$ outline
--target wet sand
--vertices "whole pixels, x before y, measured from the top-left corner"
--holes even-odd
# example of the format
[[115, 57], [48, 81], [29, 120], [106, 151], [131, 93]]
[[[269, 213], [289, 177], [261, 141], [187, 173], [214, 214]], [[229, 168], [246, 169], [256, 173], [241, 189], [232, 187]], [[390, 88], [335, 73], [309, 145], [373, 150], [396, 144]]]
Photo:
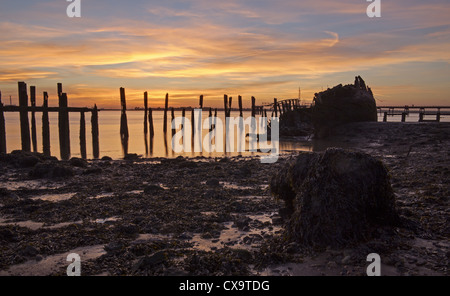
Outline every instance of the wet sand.
[[407, 221], [407, 226], [396, 229], [396, 236], [385, 236], [344, 249], [306, 250], [294, 244], [285, 245], [282, 238], [283, 226], [277, 211], [283, 204], [271, 196], [268, 186], [271, 176], [297, 154], [282, 155], [276, 164], [261, 164], [258, 157], [150, 159], [118, 160], [97, 160], [84, 163], [63, 163], [73, 171], [73, 176], [62, 178], [30, 178], [31, 167], [18, 166], [3, 159], [0, 177], [0, 275], [65, 275], [68, 264], [66, 258], [69, 253], [77, 253], [81, 256], [82, 275], [366, 275], [366, 256], [370, 253], [379, 253], [382, 261], [382, 275], [448, 275], [448, 259], [450, 255], [449, 227], [450, 123], [360, 123], [344, 126], [335, 131], [330, 139], [312, 142], [316, 151], [335, 146], [366, 152], [384, 161], [390, 171], [392, 185], [397, 198], [396, 205], [401, 217]]

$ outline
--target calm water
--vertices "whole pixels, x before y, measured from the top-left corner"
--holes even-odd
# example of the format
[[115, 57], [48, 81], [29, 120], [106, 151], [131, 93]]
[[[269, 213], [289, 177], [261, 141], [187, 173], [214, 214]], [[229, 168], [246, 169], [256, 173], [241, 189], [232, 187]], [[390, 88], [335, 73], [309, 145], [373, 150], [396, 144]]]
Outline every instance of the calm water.
[[[129, 134], [129, 144], [128, 153], [135, 153], [139, 155], [151, 157], [176, 157], [180, 155], [184, 156], [193, 157], [201, 155], [208, 157], [232, 156], [240, 154], [246, 156], [261, 154], [256, 152], [248, 152], [248, 143], [247, 141], [246, 152], [214, 152], [208, 153], [204, 151], [202, 153], [196, 152], [192, 152], [174, 153], [171, 147], [171, 141], [172, 137], [170, 125], [170, 111], [168, 114], [168, 132], [165, 141], [163, 130], [163, 111], [153, 111], [153, 117], [155, 137], [151, 143], [148, 137], [147, 144], [144, 134], [144, 111], [139, 111], [129, 110], [127, 114]], [[123, 158], [124, 154], [121, 144], [120, 135], [120, 119], [121, 115], [120, 111], [100, 111], [99, 119], [100, 157], [109, 156], [115, 159]], [[19, 117], [19, 113], [5, 112], [6, 121], [7, 149], [10, 152], [21, 148]], [[70, 119], [71, 157], [81, 157], [79, 142], [80, 115], [77, 113], [70, 113]], [[49, 113], [51, 154], [59, 158], [58, 117], [56, 112]], [[278, 144], [281, 152], [285, 151], [298, 150], [310, 151], [312, 149], [310, 144], [306, 142], [283, 141]], [[86, 113], [86, 130], [87, 158], [93, 158], [90, 117], [90, 113]], [[36, 113], [38, 151], [42, 153], [42, 113]], [[218, 116], [224, 121], [224, 112], [219, 111]], [[230, 116], [239, 117], [239, 112], [232, 112]], [[181, 111], [175, 111], [175, 117], [181, 117]], [[244, 118], [250, 117], [251, 112], [244, 112]], [[204, 119], [208, 116], [209, 112], [204, 111], [202, 115]], [[203, 139], [209, 131], [209, 130], [203, 129]], [[187, 111], [185, 116], [190, 119], [192, 113]], [[31, 126], [31, 113], [29, 118]]]
[[[129, 146], [128, 153], [135, 153], [139, 155], [150, 157], [176, 157], [180, 155], [184, 156], [193, 157], [201, 155], [208, 157], [232, 156], [240, 154], [244, 156], [263, 154], [256, 152], [248, 152], [248, 142], [246, 152], [216, 152], [208, 153], [204, 151], [202, 153], [194, 152], [174, 153], [171, 148], [170, 111], [168, 115], [168, 132], [165, 141], [163, 130], [163, 111], [153, 111], [153, 117], [155, 134], [153, 142], [146, 141], [144, 135], [144, 112], [131, 110], [127, 112], [129, 135]], [[124, 154], [122, 149], [119, 131], [120, 131], [120, 111], [100, 111], [99, 116], [100, 152], [100, 157], [109, 156], [115, 159], [123, 158]], [[19, 113], [5, 112], [6, 121], [7, 149], [10, 152], [21, 148], [19, 117]], [[79, 135], [80, 117], [79, 113], [70, 113], [70, 120], [71, 152], [71, 157], [80, 157]], [[59, 158], [60, 154], [59, 150], [58, 127], [58, 114], [52, 111], [49, 115], [50, 119], [51, 149], [51, 153]], [[286, 141], [284, 140], [279, 142], [280, 153], [291, 151], [310, 151], [315, 150], [312, 143], [306, 141]], [[92, 159], [92, 140], [91, 133], [90, 114], [86, 112], [87, 157]], [[38, 151], [42, 153], [42, 113], [36, 113]], [[411, 114], [406, 119], [407, 122], [418, 122], [419, 114]], [[388, 122], [400, 122], [401, 116], [389, 117]], [[440, 119], [444, 122], [450, 122], [450, 116], [444, 116]], [[224, 121], [224, 112], [219, 111], [218, 116]], [[239, 112], [232, 112], [230, 116], [239, 117]], [[250, 117], [251, 113], [244, 111], [244, 118]], [[209, 112], [204, 111], [202, 115], [204, 119], [208, 116]], [[175, 116], [182, 116], [181, 111], [175, 111]], [[209, 131], [205, 129], [203, 132], [203, 139]], [[187, 111], [186, 115], [190, 120], [191, 112]], [[379, 115], [378, 121], [383, 121], [383, 115]], [[31, 126], [31, 115], [29, 115], [30, 123]]]

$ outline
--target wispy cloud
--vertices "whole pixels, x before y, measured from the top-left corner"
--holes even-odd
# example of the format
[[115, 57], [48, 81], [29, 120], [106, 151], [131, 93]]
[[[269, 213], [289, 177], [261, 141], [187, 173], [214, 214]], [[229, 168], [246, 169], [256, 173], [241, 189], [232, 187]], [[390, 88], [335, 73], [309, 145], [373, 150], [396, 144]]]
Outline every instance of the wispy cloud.
[[[296, 96], [300, 84], [304, 94], [312, 97], [318, 85], [332, 83], [323, 79], [333, 77], [342, 77], [342, 73], [350, 73], [349, 83], [354, 75], [364, 74], [369, 83], [371, 77], [379, 77], [380, 68], [389, 67], [390, 71], [420, 62], [450, 64], [450, 22], [448, 18], [450, 3], [439, 0], [426, 2], [412, 1], [382, 2], [382, 19], [370, 19], [365, 15], [366, 1], [333, 1], [329, 0], [237, 1], [200, 0], [167, 2], [167, 1], [135, 1], [133, 6], [107, 1], [83, 2], [83, 17], [77, 21], [65, 17], [65, 6], [51, 2], [29, 2], [34, 11], [14, 9], [14, 3], [8, 3], [12, 13], [3, 15], [0, 21], [0, 88], [15, 94], [17, 80], [31, 80], [34, 84], [53, 85], [58, 78], [74, 85], [68, 88], [80, 104], [89, 104], [94, 100], [106, 105], [114, 105], [118, 85], [130, 88], [130, 99], [140, 103], [142, 91], [149, 87], [157, 98], [169, 91], [177, 98], [185, 97], [188, 105], [201, 93], [206, 93], [219, 103], [221, 94], [226, 91], [248, 95], [257, 94], [263, 98]], [[399, 94], [383, 91], [384, 100], [399, 101]], [[410, 78], [412, 84], [420, 83], [414, 75], [402, 73], [402, 80]], [[381, 90], [390, 81], [381, 79], [377, 83]], [[405, 97], [412, 92], [405, 88]], [[402, 82], [397, 85], [409, 85]]]

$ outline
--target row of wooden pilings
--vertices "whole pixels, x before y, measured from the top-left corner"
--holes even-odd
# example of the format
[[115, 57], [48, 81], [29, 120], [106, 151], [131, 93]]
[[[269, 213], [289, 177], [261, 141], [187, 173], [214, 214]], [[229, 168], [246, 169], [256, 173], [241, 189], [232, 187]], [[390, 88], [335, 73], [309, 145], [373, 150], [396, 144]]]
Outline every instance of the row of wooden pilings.
[[[30, 86], [30, 96], [28, 100], [27, 84], [19, 81], [18, 85], [19, 99], [19, 106], [4, 106], [1, 100], [1, 91], [0, 95], [0, 153], [7, 153], [5, 121], [4, 112], [20, 112], [20, 131], [22, 150], [38, 152], [37, 141], [36, 119], [35, 112], [42, 112], [42, 146], [43, 155], [51, 156], [49, 112], [58, 112], [58, 122], [60, 153], [61, 159], [66, 160], [71, 156], [69, 113], [74, 112], [80, 112], [80, 153], [82, 158], [87, 159], [85, 112], [91, 112], [91, 126], [93, 158], [99, 158], [99, 136], [98, 109], [96, 105], [92, 109], [84, 108], [69, 107], [67, 94], [63, 92], [61, 83], [57, 83], [57, 90], [59, 107], [48, 107], [48, 93], [43, 91], [43, 102], [42, 107], [36, 107], [36, 86]], [[267, 118], [267, 111], [265, 107], [272, 110], [272, 116], [279, 117], [289, 111], [300, 107], [299, 101], [294, 99], [278, 101], [275, 97], [273, 104], [262, 106], [256, 106], [256, 97], [251, 97], [251, 116], [261, 115]], [[120, 127], [120, 136], [124, 154], [128, 155], [128, 142], [129, 138], [125, 89], [120, 87], [121, 114]], [[148, 92], [144, 92], [144, 132], [146, 139], [149, 133], [152, 140], [154, 136], [153, 113], [148, 104]], [[168, 130], [167, 126], [169, 106], [169, 94], [165, 95], [163, 130], [165, 135]], [[231, 116], [233, 97], [224, 94], [224, 105], [225, 117]], [[242, 96], [238, 96], [238, 104], [239, 116], [243, 118], [243, 105]], [[217, 109], [210, 108], [208, 117], [217, 117]], [[199, 99], [199, 109], [204, 110], [204, 97], [202, 94]], [[193, 131], [195, 126], [194, 109], [191, 109], [191, 122]], [[182, 108], [182, 117], [186, 117], [186, 108]], [[175, 119], [173, 106], [171, 112], [171, 120]], [[31, 112], [31, 134], [28, 113]], [[172, 134], [177, 132], [172, 128]], [[27, 105], [29, 100], [32, 106]]]
[[[49, 112], [58, 112], [58, 122], [59, 136], [60, 156], [62, 160], [67, 160], [71, 157], [70, 142], [70, 134], [69, 113], [74, 112], [80, 113], [80, 153], [82, 158], [87, 159], [85, 112], [91, 112], [91, 119], [92, 149], [94, 158], [99, 158], [99, 135], [98, 110], [96, 104], [93, 109], [83, 108], [68, 107], [68, 99], [67, 94], [62, 92], [62, 84], [58, 83], [57, 88], [59, 107], [48, 107], [48, 92], [43, 92], [43, 102], [42, 107], [36, 107], [36, 86], [30, 86], [30, 97], [28, 97], [28, 90], [25, 82], [18, 82], [19, 106], [4, 106], [1, 99], [1, 91], [0, 94], [0, 153], [7, 153], [6, 130], [4, 112], [19, 112], [20, 120], [20, 129], [21, 145], [22, 151], [31, 152], [38, 152], [37, 141], [36, 112], [42, 112], [42, 151], [45, 156], [51, 156], [50, 133]], [[31, 134], [30, 131], [29, 112], [31, 112]], [[27, 102], [30, 102], [30, 107]]]
[[[120, 88], [121, 113], [120, 128], [120, 135], [123, 151], [126, 156], [128, 153], [128, 142], [129, 136], [127, 118], [126, 96], [124, 88]], [[152, 108], [148, 106], [148, 92], [144, 92], [144, 133], [146, 140], [150, 132], [150, 139], [153, 139], [154, 135], [153, 113]], [[256, 97], [251, 97], [251, 113], [252, 117], [259, 115], [267, 116], [267, 112], [264, 106], [256, 106]], [[163, 132], [165, 136], [168, 132], [167, 121], [168, 123], [169, 101], [169, 94], [167, 93], [165, 97], [163, 124]], [[224, 98], [224, 107], [225, 117], [231, 117], [233, 98], [225, 93]], [[274, 111], [276, 117], [278, 112], [276, 106], [282, 106], [279, 113], [288, 111], [288, 104], [278, 105], [277, 103], [277, 99], [274, 99]], [[243, 105], [242, 96], [238, 96], [238, 104], [239, 116], [243, 118]], [[214, 108], [214, 116], [212, 107], [205, 107], [210, 110], [208, 117], [217, 117], [218, 108]], [[194, 130], [195, 125], [194, 108], [191, 108], [191, 120], [192, 130]], [[200, 94], [199, 101], [199, 109], [204, 110], [204, 96]], [[171, 107], [171, 121], [172, 123], [175, 117], [174, 112], [174, 107]], [[182, 108], [182, 117], [186, 118], [186, 108]], [[176, 133], [175, 129], [171, 128], [172, 136]], [[210, 129], [210, 130], [214, 129], [214, 123]], [[192, 137], [194, 137], [194, 133], [192, 133]]]

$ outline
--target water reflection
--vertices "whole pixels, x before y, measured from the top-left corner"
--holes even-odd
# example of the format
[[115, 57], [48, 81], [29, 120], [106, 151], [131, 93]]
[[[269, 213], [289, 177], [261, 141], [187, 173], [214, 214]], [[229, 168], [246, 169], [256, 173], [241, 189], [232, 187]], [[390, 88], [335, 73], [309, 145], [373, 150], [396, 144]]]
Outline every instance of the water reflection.
[[[202, 147], [203, 142], [208, 133], [210, 133], [210, 128], [201, 128], [196, 138], [192, 132], [195, 128], [191, 119], [196, 117], [194, 113], [185, 112], [186, 117], [184, 124], [185, 128], [182, 139], [183, 152], [175, 153], [172, 149], [172, 141], [171, 132], [163, 134], [163, 111], [148, 109], [148, 127], [146, 136], [142, 118], [144, 111], [129, 110], [125, 113], [121, 111], [100, 111], [98, 115], [100, 140], [100, 157], [109, 156], [115, 159], [123, 158], [126, 153], [134, 153], [151, 157], [175, 157], [179, 156], [194, 157], [202, 155], [208, 157], [264, 155], [266, 153], [256, 152], [249, 152], [248, 138], [243, 141], [245, 148], [245, 152], [238, 152], [238, 145], [237, 132], [234, 133], [234, 148], [226, 150], [226, 134], [220, 135], [217, 130], [225, 127], [225, 115], [223, 111], [213, 112], [213, 125], [211, 137], [211, 141]], [[21, 148], [19, 118], [18, 113], [8, 112], [5, 116], [6, 124], [7, 146], [8, 152]], [[81, 157], [79, 141], [80, 121], [80, 115], [74, 112], [70, 117], [71, 153], [73, 157]], [[294, 140], [290, 141], [280, 140], [280, 153], [284, 151], [312, 151], [311, 142]], [[50, 133], [50, 145], [55, 148], [51, 151], [53, 155], [59, 155], [59, 143], [58, 132]], [[58, 131], [58, 120], [57, 113], [49, 113], [50, 131]], [[88, 159], [93, 159], [92, 137], [88, 136], [86, 142]], [[42, 136], [38, 133], [37, 137], [38, 147], [42, 147]], [[86, 117], [86, 129], [91, 130], [91, 121]], [[182, 117], [182, 111], [174, 110], [174, 117]], [[36, 123], [37, 130], [42, 130], [42, 123], [40, 119]], [[214, 145], [222, 147], [221, 151], [206, 152], [213, 150]], [[231, 111], [231, 117], [239, 117], [239, 111]], [[251, 117], [251, 112], [243, 111], [243, 118]], [[203, 115], [209, 118], [209, 111], [204, 111]], [[195, 152], [197, 147], [201, 147], [201, 152]], [[247, 126], [245, 133], [250, 133]], [[177, 133], [182, 128], [178, 126]], [[120, 131], [121, 135], [117, 136]], [[145, 138], [142, 140], [143, 134]]]

